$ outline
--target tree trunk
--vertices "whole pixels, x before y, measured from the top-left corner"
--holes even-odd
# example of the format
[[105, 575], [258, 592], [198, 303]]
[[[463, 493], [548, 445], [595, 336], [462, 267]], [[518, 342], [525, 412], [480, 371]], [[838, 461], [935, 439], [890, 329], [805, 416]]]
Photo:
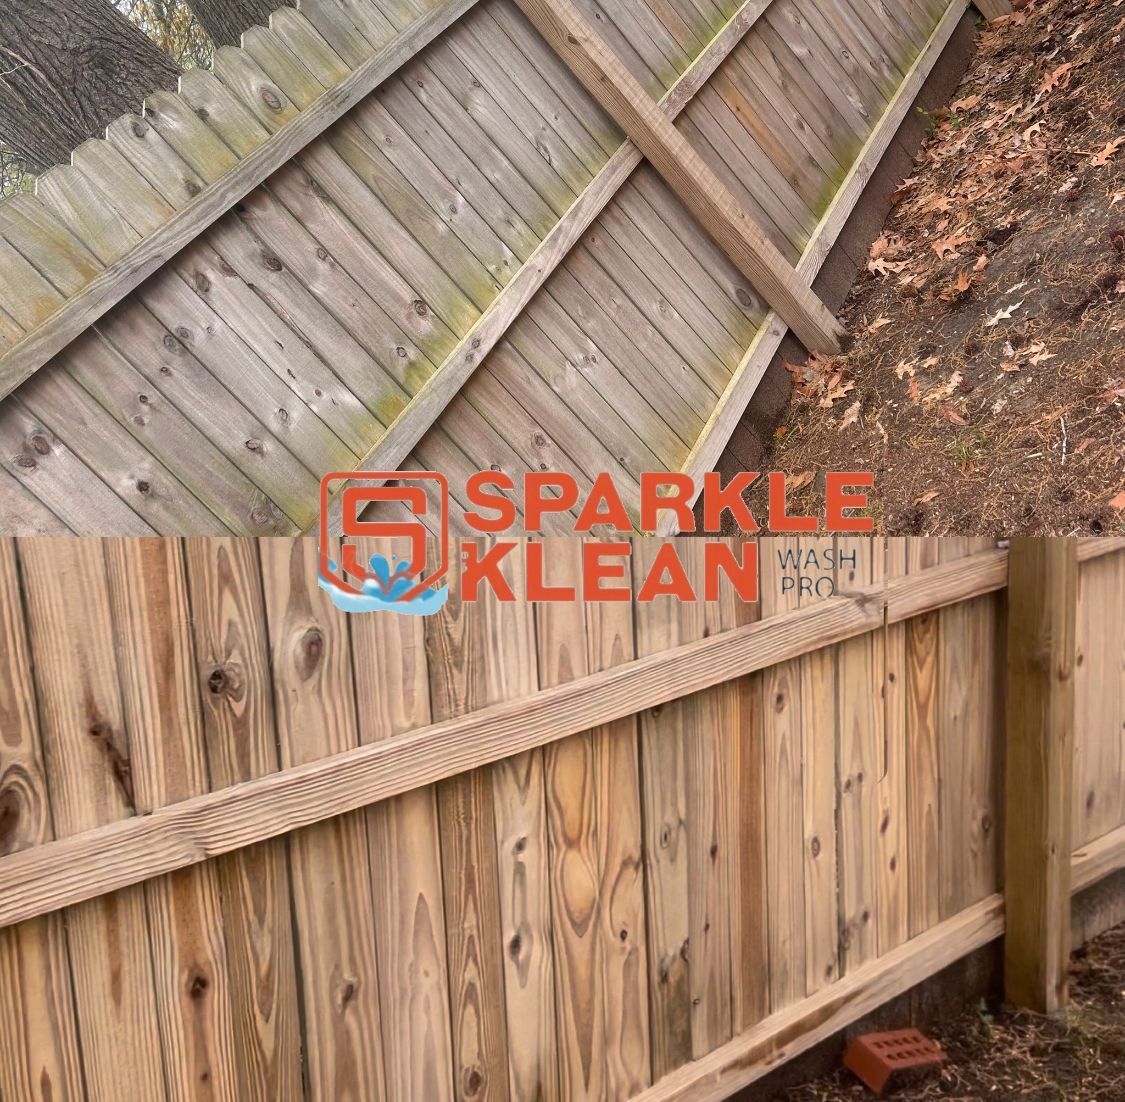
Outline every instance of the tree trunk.
[[175, 88], [180, 69], [107, 0], [0, 0], [0, 140], [31, 163], [45, 167], [68, 160], [72, 149], [91, 136], [101, 133], [109, 122], [124, 113], [139, 110], [145, 97], [158, 88]]
[[199, 22], [211, 37], [217, 47], [224, 45], [239, 45], [242, 33], [254, 24], [267, 26], [271, 12], [283, 5], [284, 0], [188, 0], [189, 6]]

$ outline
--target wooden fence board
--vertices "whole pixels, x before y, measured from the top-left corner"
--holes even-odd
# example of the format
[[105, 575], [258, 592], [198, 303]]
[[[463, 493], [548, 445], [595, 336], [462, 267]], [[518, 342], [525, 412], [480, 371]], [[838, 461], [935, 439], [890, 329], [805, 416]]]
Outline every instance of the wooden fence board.
[[[145, 732], [145, 736], [130, 738], [128, 764], [138, 814], [204, 793], [209, 786], [182, 545], [170, 540], [113, 540], [104, 549], [114, 627], [118, 645], [125, 724], [130, 732]], [[155, 985], [156, 1016], [161, 1032], [168, 1097], [188, 1099], [203, 1094], [233, 1102], [239, 1095], [239, 1071], [233, 1031], [232, 988], [221, 909], [218, 867], [207, 863], [144, 884]]]
[[[449, 988], [437, 804], [432, 788], [423, 788], [367, 809], [379, 979], [380, 1010], [388, 1102], [406, 1102], [419, 1097], [448, 1102], [454, 1097]], [[369, 616], [352, 621], [351, 636], [360, 742], [376, 742], [427, 724], [431, 719], [429, 681], [423, 621], [418, 617]], [[389, 544], [361, 541], [364, 562], [374, 554], [390, 554]]]
[[[219, 788], [274, 772], [278, 767], [271, 692], [263, 673], [270, 668], [260, 573], [255, 546], [247, 541], [191, 540], [187, 546], [187, 567], [208, 760], [213, 786]], [[289, 905], [288, 839], [279, 839], [223, 856], [218, 862], [224, 925], [233, 986], [240, 994], [235, 1009], [235, 1035], [242, 1096], [257, 1100], [298, 1096], [301, 1091], [301, 1040], [294, 950]]]
[[[9, 994], [11, 1010], [0, 1025], [0, 1089], [5, 1095], [41, 1102], [84, 1099], [85, 1095], [74, 1015], [72, 985], [63, 915], [55, 913], [0, 930], [0, 988]], [[41, 844], [55, 836], [48, 803], [47, 779], [21, 594], [15, 542], [0, 541], [0, 639], [0, 745], [3, 751], [0, 792], [7, 827], [0, 841], [0, 856]]]
[[[290, 840], [292, 904], [300, 961], [303, 1033], [309, 1091], [313, 1098], [361, 1097], [381, 1100], [384, 1080], [375, 953], [375, 931], [365, 815], [357, 811], [295, 833]], [[358, 741], [348, 628], [317, 584], [316, 547], [309, 541], [269, 540], [261, 545], [262, 583], [268, 624], [280, 766], [286, 768], [356, 746]]]
[[[129, 743], [115, 666], [109, 592], [100, 545], [65, 539], [32, 541], [19, 547], [47, 775], [56, 830], [61, 837], [136, 813], [129, 762]], [[143, 886], [79, 904], [69, 915], [67, 934], [86, 1089], [91, 1099], [166, 1096], [161, 1037], [151, 1007], [155, 991]], [[76, 608], [83, 608], [83, 635], [67, 629]], [[120, 1052], [129, 1051], [133, 1058], [122, 1062]]]

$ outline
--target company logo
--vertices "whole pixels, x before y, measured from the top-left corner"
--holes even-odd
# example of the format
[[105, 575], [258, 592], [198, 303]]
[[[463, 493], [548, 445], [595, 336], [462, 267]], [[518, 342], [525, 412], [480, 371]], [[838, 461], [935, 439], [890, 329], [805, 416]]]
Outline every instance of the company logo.
[[[505, 575], [503, 561], [517, 550], [524, 555], [527, 601], [621, 601], [633, 599], [628, 560], [633, 547], [626, 537], [638, 531], [657, 531], [663, 515], [671, 512], [681, 533], [697, 532], [693, 502], [702, 495], [702, 531], [718, 535], [728, 513], [740, 531], [751, 534], [762, 530], [743, 495], [760, 477], [768, 480], [766, 531], [789, 533], [831, 532], [871, 533], [872, 519], [855, 513], [868, 505], [865, 490], [874, 483], [870, 473], [830, 472], [825, 476], [824, 516], [790, 514], [787, 507], [784, 473], [743, 472], [724, 484], [717, 472], [706, 474], [698, 491], [690, 477], [680, 474], [642, 474], [638, 515], [632, 517], [608, 473], [599, 475], [583, 497], [574, 476], [559, 472], [530, 472], [519, 485], [503, 472], [483, 471], [470, 476], [460, 496], [467, 504], [459, 519], [462, 529], [494, 537], [485, 550], [472, 540], [463, 544], [456, 564], [462, 602], [475, 603], [484, 589], [501, 602], [517, 600]], [[322, 479], [319, 584], [345, 612], [384, 611], [426, 616], [442, 608], [449, 598], [450, 550], [450, 493], [447, 479], [437, 472], [335, 472]], [[738, 555], [726, 541], [704, 541], [704, 580], [697, 592], [674, 541], [661, 546], [636, 592], [638, 602], [671, 595], [683, 601], [716, 601], [724, 579], [744, 602], [757, 601], [757, 546], [744, 543]], [[572, 514], [572, 533], [583, 537], [581, 586], [548, 586], [545, 543], [494, 538], [517, 529], [536, 537], [548, 525], [557, 535], [557, 518]], [[354, 541], [394, 541], [407, 552], [397, 557], [373, 554], [365, 558]], [[333, 518], [343, 535], [337, 562], [331, 554]], [[362, 519], [371, 505], [384, 519]], [[620, 538], [604, 539], [606, 530]]]
[[[448, 584], [441, 585], [449, 570], [448, 506], [449, 492], [447, 479], [437, 472], [334, 472], [322, 478], [318, 584], [342, 611], [355, 612], [382, 610], [414, 615], [431, 615], [443, 607], [449, 596]], [[343, 535], [338, 563], [331, 558], [328, 532], [332, 485], [338, 482], [347, 483], [338, 497]], [[409, 553], [402, 558], [373, 554], [362, 562], [357, 546], [347, 540], [404, 541]], [[361, 515], [373, 502], [398, 504], [410, 519], [398, 520], [364, 520]], [[428, 518], [438, 534], [435, 542], [423, 519]], [[437, 546], [437, 562], [428, 561], [430, 546]]]

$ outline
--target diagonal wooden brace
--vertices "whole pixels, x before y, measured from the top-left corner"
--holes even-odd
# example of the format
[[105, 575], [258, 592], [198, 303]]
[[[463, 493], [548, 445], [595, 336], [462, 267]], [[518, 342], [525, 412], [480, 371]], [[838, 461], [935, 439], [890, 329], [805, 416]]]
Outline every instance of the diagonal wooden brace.
[[842, 329], [826, 307], [674, 125], [570, 0], [515, 0], [546, 41], [625, 132], [741, 272], [750, 281], [810, 351], [827, 354], [839, 351]]

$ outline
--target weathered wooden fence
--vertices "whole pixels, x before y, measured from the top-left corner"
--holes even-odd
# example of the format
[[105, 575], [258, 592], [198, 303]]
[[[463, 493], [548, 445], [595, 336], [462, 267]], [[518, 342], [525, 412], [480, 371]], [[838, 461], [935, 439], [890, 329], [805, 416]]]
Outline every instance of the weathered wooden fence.
[[[839, 542], [835, 596], [816, 601], [781, 590], [783, 541], [761, 540], [761, 603], [542, 603], [451, 600], [434, 618], [337, 612], [318, 587], [311, 540], [35, 540], [0, 543], [0, 1096], [6, 1101], [191, 1099], [719, 1099], [1003, 932], [1005, 619], [1043, 594], [1007, 593], [1009, 552], [978, 541]], [[1075, 663], [1076, 731], [1072, 820], [1059, 836], [1075, 890], [1125, 865], [1125, 623], [1125, 540], [1081, 542]], [[562, 540], [547, 547], [550, 585], [575, 580], [580, 544]], [[1026, 852], [1037, 855], [1035, 797], [1026, 784], [1014, 806]], [[633, 547], [634, 586], [660, 545], [640, 540]], [[697, 577], [703, 543], [689, 540], [680, 551]], [[518, 594], [522, 560], [506, 562]]]
[[968, 0], [796, 0], [550, 0], [302, 0], [216, 55], [213, 72], [187, 72], [178, 93], [161, 92], [39, 179], [37, 192], [0, 202], [0, 527], [11, 534], [278, 534], [309, 530], [319, 515], [318, 480], [332, 470], [442, 469], [456, 484], [477, 469], [570, 471], [583, 485], [608, 470], [631, 502], [642, 471], [702, 472], [712, 468], [784, 334], [786, 318], [811, 346], [832, 342], [835, 323], [808, 288], [968, 4]]

